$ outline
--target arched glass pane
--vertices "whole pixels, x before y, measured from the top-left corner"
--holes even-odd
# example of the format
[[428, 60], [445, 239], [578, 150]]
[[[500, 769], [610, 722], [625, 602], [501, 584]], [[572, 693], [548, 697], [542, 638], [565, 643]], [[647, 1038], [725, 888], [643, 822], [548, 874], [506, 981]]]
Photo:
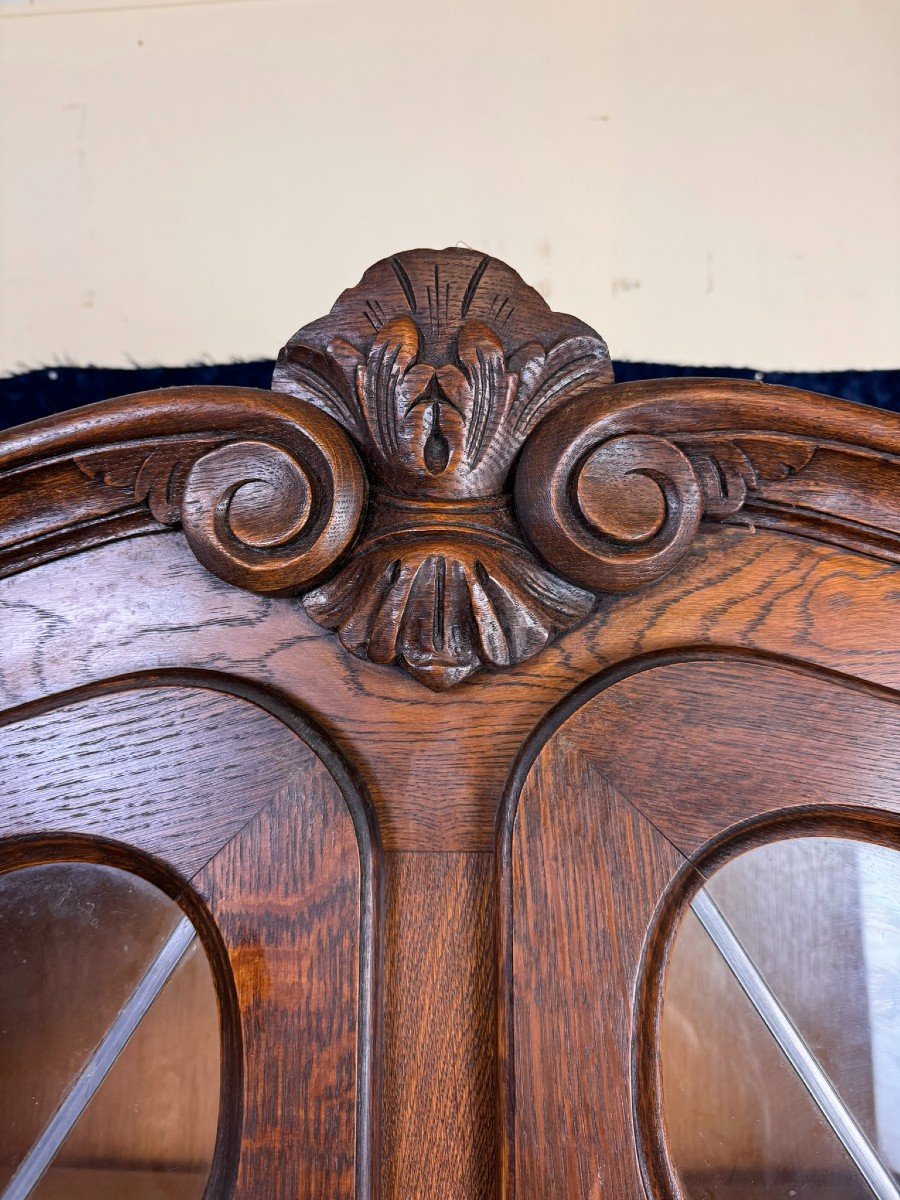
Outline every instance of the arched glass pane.
[[823, 1200], [870, 1200], [873, 1196], [900, 1197], [900, 960], [900, 853], [882, 846], [838, 838], [798, 838], [767, 844], [734, 858], [712, 877], [681, 924], [672, 952], [665, 986], [661, 1048], [665, 1113], [671, 1154], [689, 1200], [767, 1200], [789, 1196]]
[[154, 885], [124, 871], [88, 863], [56, 863], [20, 869], [0, 876], [0, 1200], [100, 1200], [127, 1195], [132, 1200], [200, 1200], [210, 1171], [218, 1116], [220, 1043], [215, 988], [207, 956], [179, 907]]

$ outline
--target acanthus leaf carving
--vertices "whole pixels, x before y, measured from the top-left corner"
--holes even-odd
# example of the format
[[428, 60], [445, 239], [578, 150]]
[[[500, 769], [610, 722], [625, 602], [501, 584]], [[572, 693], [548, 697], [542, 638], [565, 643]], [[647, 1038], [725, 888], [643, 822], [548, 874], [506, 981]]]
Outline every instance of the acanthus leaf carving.
[[[765, 502], [766, 485], [782, 483], [803, 471], [813, 459], [817, 443], [810, 435], [771, 432], [752, 428], [756, 407], [741, 415], [750, 428], [729, 430], [702, 427], [706, 421], [721, 420], [721, 411], [698, 390], [665, 412], [640, 404], [641, 385], [623, 385], [614, 405], [601, 397], [585, 396], [540, 426], [526, 444], [515, 479], [516, 512], [532, 543], [547, 562], [576, 584], [596, 592], [628, 592], [652, 583], [673, 569], [687, 554], [703, 521], [731, 521], [748, 505]], [[693, 381], [681, 381], [673, 389], [677, 398]], [[678, 427], [679, 416], [688, 419], [688, 429]], [[656, 400], [656, 387], [643, 389]]]
[[82, 451], [74, 457], [75, 465], [90, 480], [122, 492], [138, 504], [146, 503], [155, 519], [164, 526], [180, 524], [184, 487], [190, 467], [205, 452], [219, 445], [226, 439], [221, 435], [207, 434], [195, 437], [184, 437], [165, 441], [149, 440]]
[[523, 661], [586, 616], [595, 602], [592, 594], [555, 574], [531, 552], [511, 514], [510, 471], [524, 442], [539, 420], [571, 397], [614, 381], [606, 344], [592, 329], [571, 317], [554, 313], [508, 266], [468, 250], [402, 254], [371, 267], [358, 287], [343, 294], [328, 317], [300, 330], [279, 354], [272, 388], [324, 407], [356, 441], [374, 485], [367, 525], [344, 567], [303, 599], [313, 619], [337, 633], [349, 651], [372, 662], [399, 664], [431, 689], [447, 688], [483, 668], [501, 668]]
[[356, 371], [360, 363], [360, 356], [356, 350], [340, 339], [335, 339], [324, 351], [313, 347], [298, 347], [294, 361], [294, 369], [308, 397], [320, 408], [359, 438], [361, 432], [361, 426], [355, 402], [356, 386]]
[[421, 682], [438, 691], [453, 685], [484, 667], [498, 669], [511, 666], [536, 654], [558, 635], [584, 619], [594, 606], [593, 595], [557, 577], [519, 544], [506, 502], [502, 500], [470, 513], [465, 527], [443, 522], [435, 518], [459, 516], [433, 507], [417, 515], [417, 528], [404, 525], [412, 514], [402, 504], [382, 514], [392, 529], [364, 540], [338, 574], [304, 597], [305, 610], [321, 625], [336, 632], [347, 650], [371, 662], [400, 665]]
[[771, 434], [749, 434], [740, 436], [684, 438], [673, 439], [686, 450], [699, 479], [703, 495], [704, 515], [710, 519], [721, 520], [734, 515], [744, 506], [749, 495], [759, 491], [764, 483], [784, 480], [802, 470], [809, 462], [814, 452], [814, 446], [804, 440]]
[[538, 344], [526, 345], [513, 356], [512, 364], [519, 378], [514, 415], [514, 427], [521, 443], [543, 417], [558, 408], [561, 403], [576, 396], [586, 387], [597, 387], [598, 379], [603, 380], [604, 358], [608, 359], [605, 345], [596, 336], [576, 334], [546, 349]]
[[[264, 594], [300, 596], [308, 614], [361, 659], [401, 667], [432, 689], [449, 688], [483, 669], [503, 669], [526, 660], [589, 615], [599, 594], [626, 592], [651, 584], [683, 561], [704, 522], [757, 525], [894, 555], [900, 530], [872, 498], [872, 452], [838, 435], [854, 422], [835, 412], [834, 402], [741, 381], [665, 380], [615, 386], [606, 344], [588, 325], [550, 309], [508, 266], [469, 250], [413, 251], [378, 263], [319, 320], [301, 329], [280, 352], [271, 393], [232, 389], [175, 389], [131, 398], [109, 414], [107, 444], [87, 449], [86, 427], [73, 437], [69, 458], [86, 478], [127, 498], [106, 497], [71, 536], [49, 525], [44, 546], [9, 543], [11, 565], [124, 529], [147, 532], [147, 515], [170, 527], [180, 524], [199, 561], [225, 580]], [[841, 492], [823, 504], [823, 487], [840, 470]], [[32, 470], [14, 448], [9, 457], [14, 471]], [[838, 433], [829, 441], [820, 439], [821, 415]]]

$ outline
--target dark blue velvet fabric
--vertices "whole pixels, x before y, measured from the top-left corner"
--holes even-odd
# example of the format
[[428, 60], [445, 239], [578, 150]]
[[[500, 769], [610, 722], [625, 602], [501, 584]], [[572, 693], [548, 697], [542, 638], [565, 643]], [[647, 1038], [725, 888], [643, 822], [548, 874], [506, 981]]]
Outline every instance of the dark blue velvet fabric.
[[[0, 427], [8, 427], [103, 399], [161, 387], [191, 384], [209, 384], [269, 388], [274, 362], [266, 360], [256, 362], [164, 368], [113, 369], [60, 367], [37, 370], [0, 380]], [[640, 379], [692, 375], [761, 379], [771, 383], [807, 389], [890, 410], [900, 411], [900, 370], [823, 372], [815, 373], [755, 372], [749, 369], [686, 367], [661, 364], [617, 362], [615, 366], [616, 379], [621, 382]]]

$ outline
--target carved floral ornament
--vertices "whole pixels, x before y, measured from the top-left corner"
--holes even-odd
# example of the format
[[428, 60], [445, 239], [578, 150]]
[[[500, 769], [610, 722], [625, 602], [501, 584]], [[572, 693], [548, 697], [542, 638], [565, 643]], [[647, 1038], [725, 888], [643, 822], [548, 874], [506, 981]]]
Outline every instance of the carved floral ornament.
[[[510, 476], [520, 450], [537, 430], [584, 395], [590, 407], [615, 380], [606, 344], [591, 328], [569, 316], [557, 314], [507, 265], [470, 250], [400, 254], [369, 269], [358, 286], [343, 294], [328, 317], [300, 330], [280, 352], [272, 387], [318, 406], [343, 425], [364, 457], [372, 487], [368, 520], [359, 540], [338, 572], [303, 598], [307, 612], [361, 659], [399, 664], [430, 688], [445, 689], [481, 669], [508, 667], [528, 658], [589, 615], [599, 591], [627, 591], [665, 573], [686, 552], [703, 512], [718, 518], [735, 513], [761, 477], [780, 478], [804, 464], [812, 452], [803, 445], [727, 445], [720, 454], [701, 440], [684, 451], [660, 438], [607, 440], [596, 428], [576, 447], [564, 422], [561, 437], [572, 444], [526, 453], [517, 474], [514, 508]], [[634, 471], [649, 475], [663, 509], [647, 528], [607, 532], [597, 511], [605, 494], [613, 504]]]
[[[377, 264], [321, 319], [297, 332], [280, 353], [271, 392], [232, 388], [165, 389], [79, 411], [0, 439], [0, 490], [31, 491], [34, 505], [26, 533], [0, 526], [0, 574], [101, 541], [180, 524], [199, 561], [221, 578], [261, 594], [300, 596], [307, 612], [361, 659], [400, 666], [432, 689], [448, 688], [483, 668], [500, 669], [524, 661], [586, 617], [603, 594], [630, 591], [657, 581], [687, 555], [702, 521], [769, 526], [899, 559], [900, 533], [899, 487], [871, 486], [876, 475], [899, 465], [896, 430], [870, 413], [863, 445], [848, 404], [742, 381], [672, 380], [615, 386], [606, 344], [588, 325], [555, 312], [505, 264], [469, 250], [407, 252]], [[44, 499], [66, 461], [75, 472], [68, 526]], [[824, 510], [816, 464], [821, 458], [832, 495], [840, 495], [847, 512]]]
[[502, 667], [522, 661], [588, 614], [594, 596], [549, 571], [527, 546], [512, 513], [508, 481], [516, 454], [541, 419], [575, 394], [613, 382], [606, 343], [583, 323], [555, 313], [506, 265], [469, 251], [449, 250], [442, 253], [401, 255], [370, 268], [357, 288], [342, 295], [329, 317], [299, 331], [280, 353], [272, 387], [322, 407], [346, 429], [363, 455], [373, 487], [368, 521], [361, 538], [338, 573], [303, 598], [306, 610], [357, 655], [379, 663], [398, 662], [428, 686], [444, 689], [485, 666]]

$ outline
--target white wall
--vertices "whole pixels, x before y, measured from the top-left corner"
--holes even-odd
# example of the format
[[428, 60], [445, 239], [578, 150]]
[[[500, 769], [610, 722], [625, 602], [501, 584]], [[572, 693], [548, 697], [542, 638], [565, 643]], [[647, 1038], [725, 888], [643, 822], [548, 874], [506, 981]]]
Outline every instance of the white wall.
[[607, 337], [614, 357], [783, 369], [897, 367], [900, 324], [900, 45], [897, 0], [388, 0], [238, 0], [226, 3], [110, 7], [110, 0], [0, 0], [0, 252], [2, 256], [0, 372], [53, 362], [165, 364], [271, 356], [297, 326], [322, 313], [371, 261], [402, 248], [467, 243], [510, 261], [557, 306], [587, 319]]

